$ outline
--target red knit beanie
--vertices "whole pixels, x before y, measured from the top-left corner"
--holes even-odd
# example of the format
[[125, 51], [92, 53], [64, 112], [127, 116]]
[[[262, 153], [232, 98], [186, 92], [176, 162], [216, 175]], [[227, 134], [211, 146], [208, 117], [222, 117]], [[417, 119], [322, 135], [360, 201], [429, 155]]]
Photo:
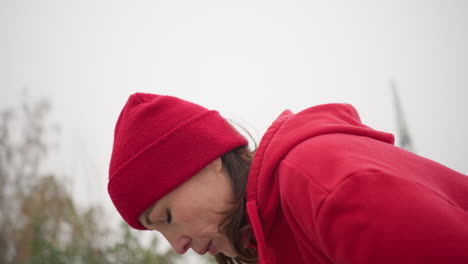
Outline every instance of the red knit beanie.
[[141, 93], [137, 93], [130, 96], [119, 117], [115, 129], [113, 150], [110, 163], [108, 189], [109, 194], [115, 206], [125, 221], [133, 228], [142, 230], [146, 229], [138, 220], [139, 216], [148, 208], [169, 192], [193, 176], [217, 158], [233, 149], [247, 144], [247, 142], [217, 111], [209, 110], [201, 106], [175, 97]]

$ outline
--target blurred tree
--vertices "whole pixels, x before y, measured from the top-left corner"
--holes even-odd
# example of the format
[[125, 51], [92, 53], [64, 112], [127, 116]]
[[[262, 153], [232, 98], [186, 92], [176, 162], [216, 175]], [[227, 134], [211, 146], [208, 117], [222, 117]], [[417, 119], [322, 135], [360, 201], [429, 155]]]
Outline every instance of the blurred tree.
[[6, 260], [11, 260], [16, 253], [15, 240], [14, 235], [24, 219], [21, 216], [20, 209], [21, 203], [39, 175], [39, 165], [46, 152], [46, 147], [44, 133], [47, 127], [44, 119], [49, 109], [49, 104], [45, 99], [34, 104], [29, 104], [25, 101], [22, 105], [21, 111], [15, 111], [15, 109], [8, 109], [1, 112], [0, 129], [0, 204], [1, 208], [0, 223], [2, 230], [0, 233], [0, 260], [4, 260], [2, 263], [8, 263]]
[[159, 255], [154, 253], [154, 249], [158, 247], [158, 240], [155, 236], [151, 239], [149, 248], [145, 248], [140, 241], [125, 222], [122, 222], [120, 226], [121, 230], [121, 237], [119, 242], [108, 248], [106, 254], [109, 258], [107, 259], [112, 263], [124, 263], [163, 264], [173, 263], [176, 257], [175, 253], [171, 250], [165, 252]]
[[[123, 223], [120, 230], [104, 229], [99, 220], [104, 218], [98, 214], [104, 211], [97, 207], [78, 208], [61, 180], [56, 175], [43, 173], [41, 167], [51, 146], [46, 138], [59, 128], [47, 119], [50, 109], [50, 103], [46, 100], [31, 102], [24, 100], [21, 109], [7, 109], [0, 112], [0, 264], [27, 264], [96, 263], [130, 263], [155, 264], [170, 263], [176, 260], [176, 256], [170, 250], [159, 253], [155, 250], [159, 242], [155, 236], [148, 245], [144, 246], [132, 231]], [[112, 241], [108, 240], [109, 234], [117, 234], [117, 239]]]

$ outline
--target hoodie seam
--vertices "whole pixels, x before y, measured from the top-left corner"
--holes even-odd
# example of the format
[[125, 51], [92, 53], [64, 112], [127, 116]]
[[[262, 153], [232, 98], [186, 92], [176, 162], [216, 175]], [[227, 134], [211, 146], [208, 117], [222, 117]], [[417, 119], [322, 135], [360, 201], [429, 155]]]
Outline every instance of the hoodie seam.
[[[427, 186], [424, 185], [419, 182], [415, 181], [409, 181], [405, 179], [392, 175], [380, 170], [376, 169], [367, 169], [363, 170], [357, 171], [351, 173], [336, 185], [327, 195], [320, 203], [320, 205], [317, 211], [317, 215], [315, 221], [317, 224], [317, 228], [318, 228], [318, 223], [321, 216], [321, 210], [327, 202], [332, 195], [340, 191], [341, 187], [349, 182], [353, 179], [368, 173], [382, 174], [387, 175], [393, 178], [397, 178], [406, 182], [410, 184], [413, 184], [419, 188], [425, 191], [430, 192], [439, 198], [445, 201], [450, 205], [458, 209], [461, 209], [449, 199], [448, 199], [436, 191]], [[324, 246], [322, 239], [322, 235], [320, 235], [321, 232], [317, 229], [318, 235], [317, 240], [318, 238], [320, 245]], [[324, 248], [323, 249], [323, 253], [327, 255], [329, 259], [335, 261]]]
[[[308, 183], [312, 183], [316, 186], [318, 186], [320, 190], [326, 193], [326, 198], [330, 194], [330, 190], [329, 190], [312, 177], [308, 177], [306, 173], [302, 169], [295, 167], [296, 163], [292, 162], [288, 160], [283, 160], [284, 164], [285, 165], [294, 170], [298, 173], [304, 178], [304, 182]], [[322, 250], [322, 242], [317, 232], [316, 237], [318, 243], [316, 243], [309, 241], [314, 248], [322, 253], [324, 258], [331, 259], [327, 253]], [[291, 227], [291, 221], [294, 221], [294, 224], [300, 226], [300, 225], [296, 217], [292, 216], [293, 217], [287, 217], [287, 222]], [[318, 231], [317, 221], [310, 223], [314, 225], [314, 229]], [[318, 208], [321, 208], [322, 205], [325, 199], [324, 199], [319, 202]], [[286, 211], [282, 206], [287, 206], [282, 203], [281, 210]], [[280, 185], [280, 195], [282, 192], [281, 183]], [[319, 209], [317, 209], [317, 214], [318, 216]], [[304, 236], [308, 236], [305, 233]]]
[[321, 208], [322, 210], [323, 206], [327, 201], [331, 195], [337, 192], [338, 192], [341, 187], [342, 186], [357, 175], [359, 175], [363, 173], [367, 173], [371, 172], [376, 173], [382, 173], [381, 171], [374, 169], [365, 169], [367, 170], [363, 170], [350, 173], [350, 174], [342, 179], [327, 195], [323, 200], [321, 203], [321, 204], [317, 211], [317, 221], [319, 217], [320, 219]]
[[322, 247], [322, 251], [324, 255], [325, 255], [331, 260], [335, 262], [335, 259], [331, 257], [331, 256], [324, 246], [324, 243], [320, 234], [321, 233], [318, 226], [319, 224], [319, 220], [321, 216], [321, 210], [328, 200], [331, 195], [339, 191], [340, 188], [355, 176], [366, 172], [381, 172], [379, 171], [374, 169], [371, 169], [367, 170], [358, 171], [351, 173], [346, 177], [341, 180], [333, 189], [329, 191], [325, 198], [321, 201], [319, 207], [318, 207], [315, 221], [317, 226], [317, 239]]
[[294, 170], [298, 173], [302, 175], [307, 180], [312, 182], [320, 188], [321, 190], [326, 192], [328, 197], [328, 194], [330, 194], [331, 190], [328, 189], [324, 186], [318, 181], [313, 177], [309, 177], [307, 176], [308, 174], [303, 171], [298, 164], [289, 160], [285, 159], [280, 163], [283, 163], [290, 168]]
[[[364, 169], [366, 170], [361, 170], [350, 173], [347, 177], [343, 178], [333, 189], [329, 191], [326, 197], [322, 201], [320, 206], [317, 211], [317, 220], [320, 216], [321, 209], [332, 194], [336, 193], [340, 188], [350, 180], [363, 174], [368, 173], [377, 173], [387, 175], [391, 177], [396, 177], [383, 171], [376, 169]], [[411, 181], [398, 177], [397, 178], [406, 182], [413, 184], [418, 187], [435, 195], [441, 199], [445, 201], [452, 206], [456, 208], [459, 208], [456, 203], [455, 203], [435, 190], [423, 184], [418, 181]]]

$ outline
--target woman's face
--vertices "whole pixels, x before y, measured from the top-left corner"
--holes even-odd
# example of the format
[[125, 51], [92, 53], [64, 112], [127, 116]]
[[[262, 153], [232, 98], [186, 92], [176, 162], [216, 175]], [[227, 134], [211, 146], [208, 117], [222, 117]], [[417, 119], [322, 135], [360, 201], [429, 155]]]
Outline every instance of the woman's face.
[[204, 254], [208, 252], [213, 255], [219, 253], [223, 253], [228, 256], [236, 256], [237, 254], [229, 242], [226, 236], [220, 233], [218, 229], [223, 217], [222, 213], [228, 210], [232, 197], [232, 192], [226, 171], [223, 168], [220, 157], [194, 176], [178, 187], [163, 197], [156, 203], [144, 212], [139, 218], [142, 225], [151, 230], [159, 231], [170, 243], [177, 254], [184, 254], [190, 247], [199, 254]]

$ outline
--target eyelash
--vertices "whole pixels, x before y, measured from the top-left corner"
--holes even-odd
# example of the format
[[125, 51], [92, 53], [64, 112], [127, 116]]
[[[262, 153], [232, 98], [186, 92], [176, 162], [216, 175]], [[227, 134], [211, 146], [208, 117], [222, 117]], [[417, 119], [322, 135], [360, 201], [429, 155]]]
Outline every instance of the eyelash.
[[172, 215], [169, 209], [166, 209], [166, 218], [167, 216], [166, 220], [167, 224], [170, 224], [172, 220]]

